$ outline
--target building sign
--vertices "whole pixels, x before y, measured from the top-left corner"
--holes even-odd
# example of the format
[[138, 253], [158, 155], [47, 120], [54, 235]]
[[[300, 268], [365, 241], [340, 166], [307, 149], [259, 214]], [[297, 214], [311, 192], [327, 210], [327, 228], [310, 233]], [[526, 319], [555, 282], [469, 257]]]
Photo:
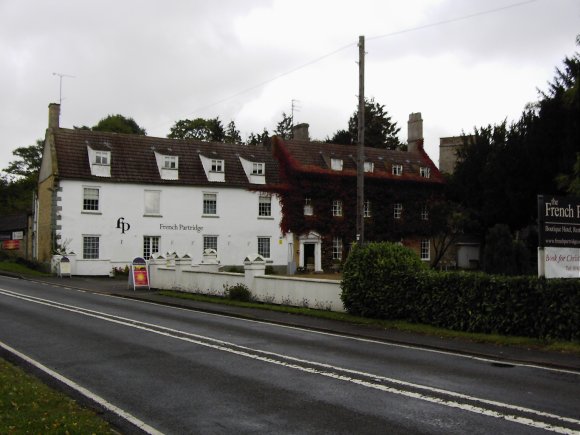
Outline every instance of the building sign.
[[159, 224], [160, 230], [171, 231], [195, 231], [199, 234], [203, 229], [203, 227], [196, 224], [192, 225], [176, 224]]
[[149, 288], [149, 280], [147, 264], [144, 258], [138, 257], [133, 260], [131, 266], [131, 270], [129, 276], [129, 283], [133, 285], [134, 291], [138, 287], [145, 287]]
[[2, 249], [5, 250], [18, 250], [20, 247], [20, 240], [4, 240], [6, 241], [2, 241]]
[[12, 234], [12, 239], [15, 240], [22, 240], [24, 237], [24, 232], [22, 231], [14, 231]]
[[539, 257], [538, 259], [539, 275], [548, 278], [580, 278], [580, 198], [557, 197], [539, 195], [538, 200]]

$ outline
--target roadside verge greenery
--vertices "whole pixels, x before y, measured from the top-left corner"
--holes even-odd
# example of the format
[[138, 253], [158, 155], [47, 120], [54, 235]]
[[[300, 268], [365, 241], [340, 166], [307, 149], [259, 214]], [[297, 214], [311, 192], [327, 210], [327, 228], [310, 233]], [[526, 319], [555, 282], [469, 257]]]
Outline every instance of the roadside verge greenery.
[[32, 376], [27, 374], [21, 369], [0, 358], [0, 433], [5, 434], [68, 434], [79, 433], [94, 434], [118, 434], [106, 422], [97, 416], [94, 412], [80, 406], [73, 400], [64, 395], [51, 389]]
[[404, 255], [399, 254], [406, 248], [390, 243], [372, 243], [363, 247], [355, 246], [348, 258], [344, 268], [341, 297], [348, 313], [392, 320], [401, 320], [465, 332], [531, 337], [541, 339], [580, 340], [580, 281], [568, 279], [558, 279], [548, 280], [530, 276], [511, 277], [478, 273], [442, 272], [408, 268], [410, 250]]

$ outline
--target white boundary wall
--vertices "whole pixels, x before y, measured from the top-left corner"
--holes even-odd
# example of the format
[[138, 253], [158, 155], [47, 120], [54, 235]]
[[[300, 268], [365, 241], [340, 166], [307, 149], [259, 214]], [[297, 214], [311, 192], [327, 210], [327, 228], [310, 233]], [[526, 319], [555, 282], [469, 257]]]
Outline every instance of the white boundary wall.
[[341, 289], [339, 281], [323, 279], [313, 279], [265, 275], [266, 262], [259, 256], [253, 255], [245, 258], [244, 267], [244, 274], [238, 273], [218, 272], [219, 264], [205, 263], [193, 266], [190, 258], [179, 258], [169, 261], [162, 257], [154, 259], [149, 262], [151, 288], [174, 290], [213, 295], [224, 295], [226, 288], [239, 284], [246, 284], [255, 300], [270, 303], [313, 308], [333, 311], [344, 312], [344, 306], [340, 298]]

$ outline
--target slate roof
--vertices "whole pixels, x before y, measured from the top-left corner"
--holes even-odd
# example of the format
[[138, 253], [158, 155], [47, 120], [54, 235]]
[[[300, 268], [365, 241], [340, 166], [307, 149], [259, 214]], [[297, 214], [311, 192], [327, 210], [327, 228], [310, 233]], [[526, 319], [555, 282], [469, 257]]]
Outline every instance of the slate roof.
[[[278, 162], [272, 156], [271, 150], [262, 146], [250, 146], [231, 144], [203, 142], [192, 140], [169, 139], [146, 136], [59, 128], [54, 130], [54, 141], [57, 160], [58, 176], [63, 179], [89, 180], [103, 182], [180, 185], [206, 185], [255, 189], [261, 185], [250, 183], [242, 166], [239, 157], [253, 162], [265, 162], [266, 180], [268, 184], [278, 183]], [[107, 150], [111, 152], [111, 177], [92, 176], [88, 154], [87, 145], [96, 150]], [[179, 180], [163, 180], [160, 175], [154, 151], [162, 154], [179, 156]], [[199, 154], [206, 157], [224, 159], [225, 182], [208, 182]]]
[[[357, 150], [356, 146], [292, 140], [285, 141], [275, 136], [274, 144], [286, 150], [293, 169], [302, 172], [334, 175], [341, 174], [348, 176], [356, 176], [356, 158]], [[375, 171], [365, 173], [365, 178], [386, 179], [396, 181], [409, 181], [433, 183], [443, 183], [444, 179], [438, 169], [426, 153], [421, 149], [417, 152], [399, 151], [365, 147], [364, 152], [366, 162], [373, 162]], [[331, 170], [331, 161], [334, 158], [343, 160], [343, 171]], [[399, 176], [392, 174], [392, 166], [395, 164], [403, 166], [403, 173]], [[430, 167], [430, 178], [425, 178], [420, 175], [420, 167]]]

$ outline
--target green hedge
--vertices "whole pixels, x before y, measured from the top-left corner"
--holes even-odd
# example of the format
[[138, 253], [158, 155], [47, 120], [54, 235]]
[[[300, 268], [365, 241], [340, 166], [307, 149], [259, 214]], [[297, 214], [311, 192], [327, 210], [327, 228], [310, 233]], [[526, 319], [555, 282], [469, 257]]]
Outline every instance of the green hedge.
[[[384, 261], [368, 258], [371, 253], [380, 254], [381, 250], [374, 247], [365, 253], [354, 250], [345, 265], [341, 296], [347, 310], [352, 314], [389, 319], [404, 320], [463, 331], [571, 340], [580, 340], [580, 281], [575, 279], [555, 279], [549, 280], [526, 276], [513, 277], [461, 272], [441, 272], [402, 267], [389, 267], [387, 272], [381, 268]], [[367, 246], [357, 250], [366, 252]]]

